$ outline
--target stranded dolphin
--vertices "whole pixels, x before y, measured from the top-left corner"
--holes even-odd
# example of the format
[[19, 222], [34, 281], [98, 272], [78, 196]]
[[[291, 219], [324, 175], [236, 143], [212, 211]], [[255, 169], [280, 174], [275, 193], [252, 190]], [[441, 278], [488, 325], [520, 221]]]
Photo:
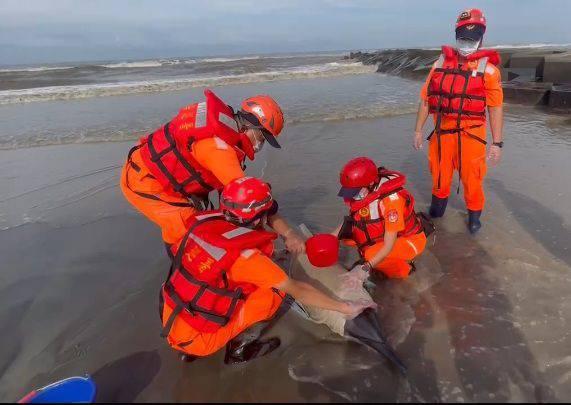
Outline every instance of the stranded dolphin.
[[[341, 314], [335, 311], [325, 310], [310, 306], [304, 306], [295, 302], [296, 309], [314, 322], [326, 325], [334, 332], [344, 337], [358, 342], [371, 348], [387, 358], [402, 374], [406, 374], [406, 367], [386, 341], [374, 309], [370, 308], [365, 309], [362, 313], [353, 319], [348, 320]], [[291, 259], [290, 275], [295, 279], [308, 282], [317, 288], [344, 300], [374, 304], [370, 295], [363, 287], [361, 283], [344, 283], [344, 278], [348, 271], [338, 264], [325, 268], [315, 268], [308, 260], [307, 255], [303, 254]], [[302, 224], [301, 229], [306, 236], [312, 236], [308, 229]]]

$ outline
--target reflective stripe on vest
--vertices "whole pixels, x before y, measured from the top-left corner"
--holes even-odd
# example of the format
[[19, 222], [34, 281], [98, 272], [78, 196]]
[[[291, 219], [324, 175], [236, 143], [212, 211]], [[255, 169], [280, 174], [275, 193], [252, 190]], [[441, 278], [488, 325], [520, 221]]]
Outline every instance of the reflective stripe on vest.
[[235, 229], [222, 234], [223, 237], [227, 239], [232, 239], [239, 236], [252, 232], [254, 230], [247, 228], [243, 227], [239, 227]]
[[197, 128], [201, 128], [206, 126], [207, 122], [207, 104], [206, 102], [202, 102], [198, 104], [195, 121], [195, 127]]
[[191, 239], [211, 256], [216, 260], [219, 261], [226, 255], [227, 251], [224, 249], [210, 244], [192, 233], [190, 233], [189, 238]]

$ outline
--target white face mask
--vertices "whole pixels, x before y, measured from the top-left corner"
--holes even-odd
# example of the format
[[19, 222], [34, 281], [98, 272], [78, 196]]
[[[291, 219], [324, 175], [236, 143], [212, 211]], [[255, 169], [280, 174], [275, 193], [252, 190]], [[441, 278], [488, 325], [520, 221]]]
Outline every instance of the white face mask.
[[253, 147], [255, 153], [257, 153], [261, 151], [265, 143], [265, 141], [260, 141], [256, 140], [256, 144]]
[[354, 201], [360, 201], [364, 199], [369, 193], [369, 192], [368, 188], [364, 187], [365, 188], [362, 188], [358, 194], [354, 197], [353, 198]]
[[476, 41], [461, 39], [457, 39], [456, 43], [456, 47], [458, 51], [459, 54], [465, 57], [469, 56], [477, 51], [480, 45], [481, 41]]

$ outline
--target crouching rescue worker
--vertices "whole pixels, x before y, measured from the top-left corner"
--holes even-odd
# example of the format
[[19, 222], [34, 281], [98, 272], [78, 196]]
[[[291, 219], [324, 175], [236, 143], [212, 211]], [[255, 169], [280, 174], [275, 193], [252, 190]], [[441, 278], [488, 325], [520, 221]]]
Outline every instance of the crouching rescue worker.
[[225, 364], [242, 362], [270, 353], [280, 345], [279, 338], [259, 339], [262, 334], [278, 316], [287, 310], [290, 296], [302, 303], [340, 312], [349, 316], [356, 316], [363, 308], [357, 304], [341, 302], [327, 296], [305, 283], [292, 280], [270, 258], [277, 235], [264, 229], [268, 213], [276, 208], [269, 185], [255, 178], [245, 177], [228, 183], [221, 195], [220, 210], [203, 212], [195, 216], [189, 223], [189, 228], [181, 241], [172, 247], [174, 257], [170, 275], [162, 287], [161, 298], [161, 311], [163, 326], [163, 335], [173, 348], [187, 355], [187, 360], [210, 355], [226, 346]]
[[425, 250], [427, 234], [433, 231], [431, 222], [421, 214], [417, 215], [414, 208], [414, 197], [405, 189], [406, 177], [401, 173], [377, 167], [373, 160], [366, 157], [358, 157], [348, 162], [343, 168], [340, 174], [341, 189], [338, 194], [350, 208], [350, 214], [339, 229], [338, 237], [347, 244], [356, 246], [364, 263], [361, 268], [367, 272], [374, 268], [389, 278], [407, 278], [414, 269], [414, 260]]
[[[281, 148], [276, 139], [285, 124], [283, 114], [277, 102], [267, 95], [259, 95], [244, 100], [239, 111], [235, 111], [209, 90], [204, 90], [205, 101], [184, 107], [171, 121], [144, 138], [130, 151], [122, 172], [121, 189], [127, 200], [143, 214], [161, 228], [163, 240], [168, 246], [179, 240], [184, 234], [192, 217], [208, 207], [208, 194], [214, 190], [221, 191], [224, 185], [235, 179], [244, 177], [245, 158], [252, 160], [266, 141], [275, 148]], [[269, 218], [270, 225], [284, 238], [289, 251], [299, 252], [303, 250], [303, 241], [278, 214]]]
[[500, 64], [500, 57], [496, 51], [480, 49], [486, 27], [486, 19], [479, 9], [469, 9], [460, 14], [456, 23], [456, 48], [446, 46], [442, 47], [442, 54], [433, 67], [421, 92], [421, 99], [416, 124], [414, 145], [417, 150], [423, 146], [422, 129], [429, 113], [433, 114], [435, 126], [429, 138], [429, 163], [432, 176], [432, 200], [430, 211], [431, 217], [443, 217], [447, 205], [454, 171], [457, 170], [464, 189], [464, 197], [468, 212], [468, 229], [474, 235], [481, 227], [480, 217], [485, 203], [483, 181], [487, 171], [486, 162], [486, 108], [489, 115], [493, 141], [488, 153], [488, 158], [494, 165], [500, 161], [503, 144], [503, 96], [500, 73], [496, 65]]

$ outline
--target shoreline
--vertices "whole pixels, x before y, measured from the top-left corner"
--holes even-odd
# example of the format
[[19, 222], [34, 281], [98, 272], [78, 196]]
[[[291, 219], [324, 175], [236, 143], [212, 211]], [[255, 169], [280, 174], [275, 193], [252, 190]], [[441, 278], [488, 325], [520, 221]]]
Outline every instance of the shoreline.
[[[551, 112], [571, 112], [571, 49], [562, 47], [514, 48], [494, 48], [501, 55], [501, 63], [499, 67], [502, 76], [505, 100], [510, 103], [529, 105], [542, 107]], [[440, 49], [425, 49], [405, 48], [376, 51], [377, 52], [351, 52], [345, 59], [358, 61], [366, 65], [377, 65], [377, 72], [423, 81], [440, 54]]]

